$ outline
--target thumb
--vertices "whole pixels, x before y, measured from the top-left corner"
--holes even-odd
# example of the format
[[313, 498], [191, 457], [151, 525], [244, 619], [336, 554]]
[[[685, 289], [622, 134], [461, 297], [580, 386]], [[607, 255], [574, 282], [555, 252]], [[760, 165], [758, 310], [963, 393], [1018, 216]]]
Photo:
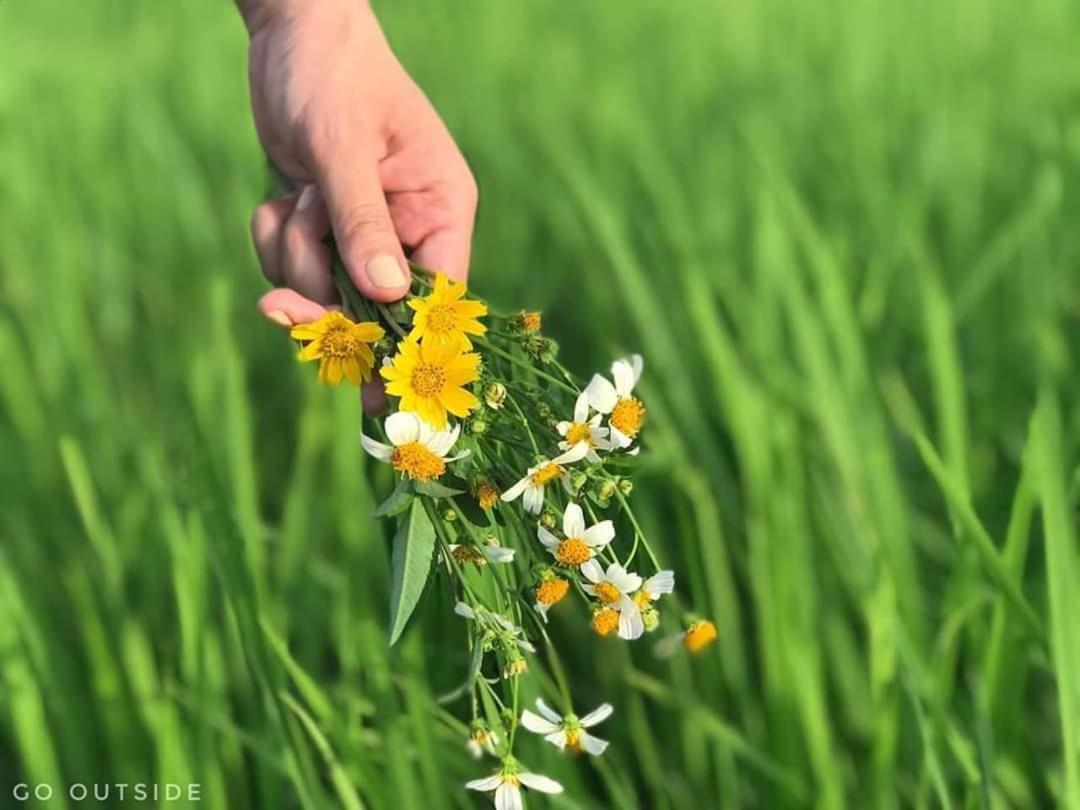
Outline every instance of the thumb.
[[338, 248], [348, 273], [362, 294], [371, 300], [386, 302], [398, 300], [408, 292], [410, 278], [402, 248], [391, 219], [376, 165], [351, 160], [347, 153], [337, 155], [334, 161], [321, 161], [317, 174], [319, 187], [327, 206]]

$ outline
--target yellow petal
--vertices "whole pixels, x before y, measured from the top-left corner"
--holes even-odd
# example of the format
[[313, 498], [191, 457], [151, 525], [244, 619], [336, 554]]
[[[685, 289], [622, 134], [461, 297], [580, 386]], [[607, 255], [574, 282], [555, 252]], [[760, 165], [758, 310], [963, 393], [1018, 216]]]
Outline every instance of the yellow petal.
[[479, 404], [479, 400], [471, 393], [462, 388], [450, 388], [442, 393], [440, 398], [443, 406], [453, 414], [461, 418], [466, 417], [470, 411], [475, 409]]
[[358, 339], [370, 343], [376, 342], [384, 337], [385, 333], [384, 329], [376, 323], [370, 322], [363, 322], [355, 325], [352, 329], [352, 333]]
[[343, 371], [346, 378], [354, 385], [359, 385], [361, 378], [361, 365], [356, 359], [350, 359], [343, 362]]

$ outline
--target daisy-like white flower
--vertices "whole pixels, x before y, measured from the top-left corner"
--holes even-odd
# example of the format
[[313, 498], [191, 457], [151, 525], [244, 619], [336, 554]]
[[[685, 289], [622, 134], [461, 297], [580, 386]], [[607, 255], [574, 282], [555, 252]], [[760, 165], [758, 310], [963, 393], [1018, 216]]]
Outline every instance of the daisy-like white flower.
[[499, 743], [499, 736], [482, 720], [478, 719], [473, 722], [470, 729], [470, 735], [466, 743], [467, 749], [474, 759], [480, 759], [484, 753], [495, 754], [495, 748]]
[[526, 709], [522, 712], [521, 723], [526, 729], [540, 735], [559, 748], [579, 752], [583, 750], [594, 756], [598, 756], [605, 751], [609, 743], [586, 732], [585, 730], [600, 723], [612, 714], [614, 708], [609, 704], [605, 703], [580, 719], [572, 713], [563, 718], [554, 711], [541, 699], [537, 699], [536, 706], [540, 714], [538, 715]]
[[600, 550], [614, 539], [614, 526], [612, 520], [604, 520], [586, 529], [583, 510], [575, 503], [569, 503], [563, 515], [563, 529], [564, 539], [561, 540], [542, 525], [538, 526], [538, 536], [540, 541], [550, 552], [558, 563], [567, 567], [579, 566], [591, 560]]
[[639, 638], [644, 633], [644, 625], [640, 609], [630, 596], [642, 586], [642, 579], [639, 575], [628, 572], [619, 563], [612, 563], [605, 572], [595, 560], [589, 560], [581, 566], [581, 571], [590, 584], [583, 585], [584, 590], [595, 597], [605, 606], [619, 613], [618, 633], [621, 638], [631, 640]]
[[498, 545], [484, 545], [480, 546], [457, 544], [449, 544], [447, 547], [456, 562], [460, 565], [472, 563], [478, 566], [488, 563], [508, 563], [513, 561], [515, 550]]
[[494, 805], [497, 810], [523, 810], [524, 806], [521, 794], [522, 787], [548, 794], [559, 794], [564, 790], [559, 783], [545, 776], [522, 771], [518, 763], [511, 756], [503, 761], [502, 769], [486, 778], [472, 780], [466, 783], [466, 788], [477, 791], [494, 793]]
[[615, 361], [610, 369], [614, 382], [595, 374], [585, 390], [590, 405], [599, 412], [607, 415], [610, 429], [610, 444], [617, 449], [624, 449], [631, 445], [643, 426], [646, 415], [646, 408], [640, 400], [631, 394], [643, 371], [643, 357], [635, 354], [629, 358]]
[[361, 445], [372, 456], [391, 465], [395, 470], [414, 480], [427, 481], [441, 477], [445, 472], [447, 463], [463, 458], [468, 455], [468, 451], [450, 457], [446, 456], [459, 437], [460, 425], [450, 430], [436, 430], [413, 413], [397, 412], [387, 418], [384, 427], [391, 446], [361, 434]]
[[673, 593], [675, 583], [674, 572], [670, 570], [663, 570], [658, 572], [643, 583], [639, 590], [633, 594], [633, 600], [638, 607], [643, 610], [650, 606], [651, 602], [658, 600], [661, 595]]
[[556, 427], [558, 432], [564, 439], [558, 443], [559, 449], [565, 451], [583, 442], [587, 448], [586, 459], [592, 463], [600, 463], [600, 458], [596, 450], [610, 450], [612, 446], [608, 439], [609, 429], [599, 426], [604, 416], [598, 412], [589, 418], [589, 400], [586, 392], [582, 392], [576, 400], [573, 417], [573, 421], [560, 421]]
[[503, 501], [510, 502], [521, 496], [525, 510], [539, 515], [543, 507], [545, 487], [555, 480], [561, 480], [569, 492], [569, 474], [565, 467], [584, 458], [588, 451], [588, 446], [580, 442], [553, 459], [545, 460], [529, 469], [525, 476], [501, 495]]

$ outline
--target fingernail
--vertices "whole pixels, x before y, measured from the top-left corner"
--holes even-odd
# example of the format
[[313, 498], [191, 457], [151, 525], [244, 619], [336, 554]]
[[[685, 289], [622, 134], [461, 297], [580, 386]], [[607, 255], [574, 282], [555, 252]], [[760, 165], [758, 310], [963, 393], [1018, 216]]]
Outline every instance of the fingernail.
[[283, 327], [290, 328], [295, 325], [294, 324], [287, 314], [280, 310], [274, 310], [265, 314], [267, 318], [272, 321]]
[[304, 188], [296, 203], [296, 209], [302, 211], [309, 207], [315, 199], [317, 194], [317, 189], [315, 185], [307, 185]]
[[373, 286], [384, 289], [402, 287], [405, 283], [405, 278], [401, 267], [398, 261], [394, 256], [387, 254], [382, 254], [369, 259], [365, 267], [366, 275]]

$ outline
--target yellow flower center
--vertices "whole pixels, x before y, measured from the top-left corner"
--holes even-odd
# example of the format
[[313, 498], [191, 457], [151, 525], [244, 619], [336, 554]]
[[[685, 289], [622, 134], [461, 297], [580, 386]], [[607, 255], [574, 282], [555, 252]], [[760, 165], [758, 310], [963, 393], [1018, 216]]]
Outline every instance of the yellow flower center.
[[523, 658], [517, 658], [507, 663], [505, 667], [503, 673], [504, 678], [510, 678], [519, 676], [527, 670], [527, 661]]
[[563, 468], [553, 462], [548, 462], [532, 473], [531, 480], [535, 486], [541, 487], [557, 478], [563, 473]]
[[646, 415], [646, 409], [643, 403], [635, 397], [628, 397], [619, 400], [612, 411], [610, 418], [610, 423], [627, 437], [632, 438], [636, 437], [644, 423]]
[[693, 624], [686, 632], [683, 639], [686, 649], [695, 654], [699, 653], [717, 639], [717, 630], [715, 626], [711, 621], [706, 620], [702, 620]]
[[613, 583], [604, 581], [594, 586], [594, 593], [604, 604], [612, 604], [618, 601], [621, 595], [619, 590]]
[[342, 324], [329, 327], [320, 338], [319, 349], [324, 357], [341, 360], [347, 360], [357, 356], [361, 343], [353, 334], [349, 324]]
[[478, 549], [470, 546], [459, 545], [457, 548], [453, 549], [452, 554], [455, 560], [459, 565], [463, 565], [467, 563], [472, 563], [479, 566], [486, 564], [486, 559]]
[[566, 730], [566, 747], [573, 752], [580, 753], [582, 749], [581, 742], [581, 735], [582, 733], [580, 729]]
[[392, 453], [390, 460], [393, 468], [415, 480], [425, 481], [440, 477], [445, 471], [445, 461], [419, 442], [411, 442], [395, 448]]
[[539, 604], [547, 606], [553, 606], [562, 600], [568, 592], [569, 584], [566, 579], [556, 577], [544, 581], [538, 585], [535, 591], [536, 600]]
[[572, 446], [584, 441], [588, 443], [590, 447], [593, 446], [591, 425], [584, 423], [578, 423], [576, 422], [571, 424], [566, 435], [566, 440], [569, 445]]
[[604, 607], [593, 615], [591, 625], [595, 632], [601, 636], [607, 636], [617, 629], [619, 621], [619, 616], [618, 612], [608, 607]]
[[476, 494], [477, 502], [482, 509], [491, 509], [497, 504], [499, 497], [499, 491], [489, 483], [483, 483], [478, 488]]
[[417, 395], [423, 397], [430, 397], [441, 393], [447, 382], [446, 371], [440, 366], [428, 363], [418, 363], [411, 374], [411, 385]]
[[432, 306], [428, 311], [427, 318], [427, 327], [432, 333], [447, 334], [453, 333], [459, 330], [457, 313], [455, 309], [452, 305], [444, 304]]
[[646, 589], [641, 589], [632, 597], [634, 602], [639, 608], [643, 609], [651, 603], [652, 599], [651, 595]]
[[522, 331], [527, 333], [534, 334], [540, 331], [542, 326], [542, 316], [540, 312], [522, 312], [520, 316], [520, 326]]
[[580, 538], [569, 538], [562, 541], [555, 550], [555, 558], [561, 564], [569, 567], [578, 566], [592, 558], [592, 552], [588, 545]]

